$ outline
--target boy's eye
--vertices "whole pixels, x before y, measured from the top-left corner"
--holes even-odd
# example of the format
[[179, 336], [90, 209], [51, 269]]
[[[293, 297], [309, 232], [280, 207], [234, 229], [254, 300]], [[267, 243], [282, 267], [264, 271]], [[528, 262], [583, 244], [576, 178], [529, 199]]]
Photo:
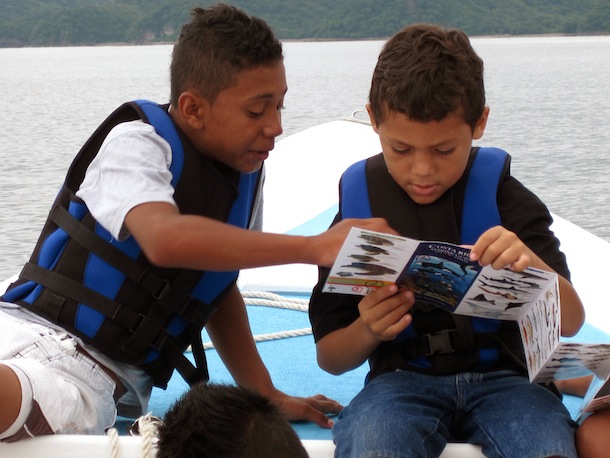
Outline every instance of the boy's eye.
[[[261, 110], [247, 110], [248, 115], [253, 118], [258, 118], [262, 117], [265, 113], [265, 109]], [[276, 111], [280, 111], [284, 110], [284, 106], [283, 105], [279, 105], [276, 107]]]
[[452, 147], [452, 148], [443, 149], [439, 149], [435, 150], [441, 155], [448, 155], [452, 153], [452, 152], [456, 149]]
[[397, 154], [406, 154], [410, 152], [410, 148], [400, 147], [401, 148], [396, 147], [392, 147], [392, 150]]

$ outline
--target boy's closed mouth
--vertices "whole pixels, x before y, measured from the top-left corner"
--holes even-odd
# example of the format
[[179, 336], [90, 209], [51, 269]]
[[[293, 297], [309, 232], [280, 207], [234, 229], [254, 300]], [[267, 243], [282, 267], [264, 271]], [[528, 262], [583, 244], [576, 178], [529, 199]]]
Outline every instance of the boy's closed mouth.
[[267, 159], [269, 155], [269, 151], [258, 151], [252, 150], [248, 152], [258, 157], [259, 160], [265, 160]]
[[432, 194], [438, 189], [438, 185], [422, 185], [412, 184], [411, 186], [413, 190], [413, 192], [419, 195], [424, 196], [428, 196]]

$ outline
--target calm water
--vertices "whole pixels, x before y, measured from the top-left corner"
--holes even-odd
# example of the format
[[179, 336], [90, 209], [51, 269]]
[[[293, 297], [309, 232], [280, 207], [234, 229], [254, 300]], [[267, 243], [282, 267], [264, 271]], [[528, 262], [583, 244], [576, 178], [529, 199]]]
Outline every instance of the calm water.
[[[506, 148], [513, 156], [512, 173], [538, 194], [554, 212], [610, 241], [610, 89], [610, 37], [521, 37], [517, 38], [475, 38], [472, 43], [486, 62], [486, 86], [491, 115], [482, 144]], [[171, 45], [154, 46], [0, 49], [0, 91], [3, 107], [0, 116], [0, 280], [18, 272], [27, 259], [72, 157], [100, 122], [123, 101], [140, 97], [166, 102], [169, 92], [168, 69]], [[382, 41], [346, 42], [284, 43], [289, 89], [284, 114], [285, 135], [325, 121], [346, 116], [366, 103], [370, 78]]]

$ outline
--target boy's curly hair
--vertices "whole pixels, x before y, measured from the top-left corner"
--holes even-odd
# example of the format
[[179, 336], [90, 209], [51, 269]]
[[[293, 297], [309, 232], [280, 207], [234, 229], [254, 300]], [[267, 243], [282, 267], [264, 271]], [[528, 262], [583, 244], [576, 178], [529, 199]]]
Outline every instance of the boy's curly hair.
[[473, 129], [483, 112], [485, 104], [485, 94], [483, 76], [483, 62], [473, 49], [466, 34], [458, 29], [448, 29], [432, 24], [415, 24], [406, 27], [392, 37], [384, 46], [381, 52], [373, 75], [369, 97], [369, 101], [375, 122], [381, 124], [388, 112], [399, 112], [418, 122], [440, 121], [453, 111], [461, 110], [464, 119]]
[[282, 45], [266, 22], [261, 19], [247, 15], [244, 11], [232, 6], [221, 4], [206, 9], [198, 7], [192, 10], [192, 20], [183, 26], [180, 36], [174, 46], [170, 68], [171, 80], [171, 89], [170, 102], [176, 108], [179, 96], [185, 91], [194, 89], [212, 103], [219, 93], [233, 84], [235, 75], [239, 71], [263, 65], [272, 65], [283, 60]]
[[157, 458], [258, 458], [281, 457], [307, 458], [307, 454], [299, 438], [288, 422], [271, 402], [257, 393], [242, 387], [230, 385], [200, 383], [195, 385], [180, 399], [172, 406], [165, 416], [164, 422], [158, 431], [159, 436]]

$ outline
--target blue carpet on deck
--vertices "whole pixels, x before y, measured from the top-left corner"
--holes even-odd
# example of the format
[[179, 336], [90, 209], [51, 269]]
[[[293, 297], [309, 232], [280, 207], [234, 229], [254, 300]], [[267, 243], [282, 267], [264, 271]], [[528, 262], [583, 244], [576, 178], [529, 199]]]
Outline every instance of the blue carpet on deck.
[[[257, 343], [257, 347], [262, 358], [268, 369], [277, 388], [292, 395], [306, 397], [321, 393], [346, 405], [362, 386], [367, 370], [367, 365], [342, 376], [333, 376], [321, 370], [317, 365], [313, 337], [307, 335]], [[299, 329], [311, 327], [306, 312], [259, 306], [248, 306], [251, 326], [254, 335]], [[176, 399], [188, 389], [188, 385], [183, 381], [179, 374], [174, 373], [166, 391], [154, 388], [148, 410], [155, 415], [162, 417]], [[232, 378], [220, 360], [215, 350], [206, 350], [211, 382], [224, 383], [234, 383]], [[331, 439], [330, 431], [308, 422], [295, 422], [294, 426], [302, 439]], [[123, 435], [127, 425], [131, 424], [132, 420], [119, 417], [116, 428]], [[203, 341], [208, 343], [209, 339], [204, 330]]]
[[[292, 395], [305, 397], [320, 393], [347, 405], [353, 397], [361, 388], [368, 369], [366, 364], [355, 370], [340, 376], [333, 376], [321, 370], [317, 365], [313, 337], [309, 335], [257, 343], [261, 356], [268, 369], [277, 388]], [[298, 311], [259, 306], [247, 306], [254, 335], [306, 328], [310, 326], [307, 313]], [[175, 372], [166, 391], [154, 388], [149, 408], [153, 414], [162, 417], [175, 400], [188, 389], [187, 384]], [[211, 382], [232, 383], [232, 378], [220, 360], [215, 350], [207, 350], [206, 354], [208, 361]], [[591, 343], [610, 342], [610, 335], [587, 323], [576, 336], [565, 340], [569, 341]], [[293, 424], [301, 439], [331, 439], [330, 431], [308, 422], [297, 422]], [[576, 413], [582, 399], [572, 396], [564, 396], [564, 402], [572, 414]], [[132, 420], [119, 418], [117, 429], [124, 435], [125, 428]], [[210, 341], [204, 330], [204, 342]]]

